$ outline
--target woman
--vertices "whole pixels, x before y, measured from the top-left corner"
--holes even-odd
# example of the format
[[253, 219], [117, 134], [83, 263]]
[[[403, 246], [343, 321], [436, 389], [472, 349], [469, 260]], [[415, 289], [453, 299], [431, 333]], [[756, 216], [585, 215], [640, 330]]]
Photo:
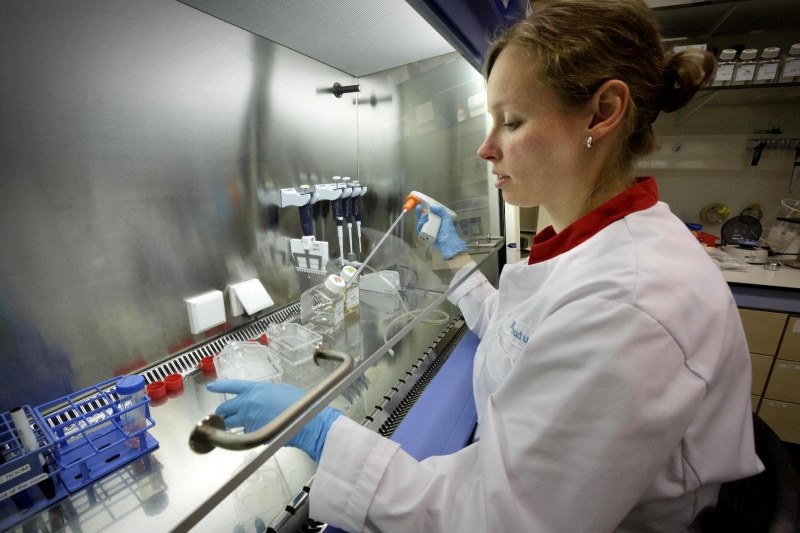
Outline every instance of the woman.
[[[482, 341], [476, 353], [473, 383], [479, 420], [475, 442], [455, 454], [416, 462], [391, 442], [328, 409], [293, 440], [320, 461], [311, 495], [311, 516], [350, 531], [681, 531], [695, 529], [699, 512], [715, 504], [721, 482], [757, 474], [762, 467], [754, 452], [750, 406], [750, 370], [748, 352], [737, 310], [723, 277], [682, 223], [659, 201], [654, 179], [634, 179], [633, 162], [655, 146], [651, 125], [661, 111], [673, 111], [684, 105], [711, 74], [714, 59], [700, 51], [665, 56], [653, 16], [640, 0], [548, 0], [535, 3], [533, 13], [504, 34], [489, 50], [485, 66], [489, 110], [495, 122], [478, 154], [491, 163], [496, 185], [509, 205], [544, 207], [554, 224], [536, 236], [528, 262], [504, 267], [497, 291], [477, 272], [450, 296]], [[471, 262], [443, 209], [443, 230], [436, 245], [455, 269]], [[240, 405], [219, 408], [229, 425], [240, 423], [241, 404], [263, 405], [265, 396], [247, 391]]]

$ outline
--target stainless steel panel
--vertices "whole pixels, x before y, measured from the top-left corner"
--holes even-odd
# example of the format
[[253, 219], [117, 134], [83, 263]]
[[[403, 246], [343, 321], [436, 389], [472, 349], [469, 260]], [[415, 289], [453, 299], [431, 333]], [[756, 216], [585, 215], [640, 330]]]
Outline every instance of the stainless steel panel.
[[[356, 176], [356, 105], [324, 91], [335, 83], [352, 84], [355, 78], [175, 1], [39, 1], [0, 3], [0, 41], [3, 78], [0, 94], [0, 360], [15, 372], [5, 372], [0, 385], [0, 409], [20, 402], [35, 404], [165, 358], [207, 338], [189, 334], [184, 298], [259, 276], [278, 306], [294, 300], [315, 279], [296, 275], [286, 256], [288, 238], [301, 234], [296, 210], [279, 211], [264, 194], [277, 188], [317, 182], [334, 174]], [[211, 335], [245, 322], [232, 319]]]

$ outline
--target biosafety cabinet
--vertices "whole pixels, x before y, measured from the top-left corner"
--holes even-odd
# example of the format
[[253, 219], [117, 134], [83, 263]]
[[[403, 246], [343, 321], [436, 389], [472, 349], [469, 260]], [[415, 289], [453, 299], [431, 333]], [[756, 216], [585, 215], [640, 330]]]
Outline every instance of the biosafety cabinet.
[[[453, 272], [417, 235], [414, 213], [398, 218], [408, 193], [418, 189], [458, 213], [456, 225], [481, 270], [495, 282], [504, 259], [501, 198], [490, 182], [488, 167], [475, 153], [488, 128], [484, 83], [478, 71], [405, 1], [328, 3], [230, 2], [158, 0], [67, 3], [43, 0], [0, 5], [3, 82], [0, 86], [0, 358], [5, 368], [0, 389], [2, 528], [14, 531], [231, 531], [298, 530], [307, 513], [306, 497], [316, 466], [303, 452], [281, 446], [316, 413], [329, 404], [389, 437], [466, 331], [457, 309], [446, 301]], [[308, 373], [285, 367], [281, 380], [315, 392], [265, 444], [240, 452], [219, 448], [202, 455], [189, 446], [193, 428], [224, 399], [204, 389], [217, 375], [203, 371], [209, 359], [234, 341], [261, 340], [275, 324], [297, 323], [301, 295], [349, 262], [358, 265], [373, 254], [363, 271], [360, 312], [320, 341], [324, 353]], [[147, 406], [146, 440], [112, 438], [141, 404], [124, 402], [115, 377], [141, 375], [147, 388], [177, 374], [166, 393], [155, 390]], [[19, 404], [36, 433], [40, 450], [26, 448], [7, 414]], [[230, 437], [207, 425], [201, 451]], [[37, 487], [47, 477], [65, 481], [52, 499]]]

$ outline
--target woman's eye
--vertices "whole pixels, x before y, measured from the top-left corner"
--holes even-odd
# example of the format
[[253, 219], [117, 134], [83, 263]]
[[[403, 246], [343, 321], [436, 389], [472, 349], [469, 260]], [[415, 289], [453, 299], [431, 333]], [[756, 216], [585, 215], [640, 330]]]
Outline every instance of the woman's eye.
[[518, 121], [511, 121], [513, 122], [508, 122], [503, 125], [505, 128], [510, 130], [514, 130], [519, 126], [520, 122]]

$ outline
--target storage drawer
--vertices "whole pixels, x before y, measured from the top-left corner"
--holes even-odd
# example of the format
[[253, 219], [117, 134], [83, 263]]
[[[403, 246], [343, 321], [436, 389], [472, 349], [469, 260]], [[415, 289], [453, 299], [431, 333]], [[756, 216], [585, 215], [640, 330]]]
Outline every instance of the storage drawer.
[[763, 397], [773, 400], [785, 401], [800, 404], [800, 363], [786, 360], [776, 359]]
[[776, 355], [788, 316], [788, 314], [744, 309], [739, 309], [739, 311], [750, 352], [765, 355]]
[[785, 360], [800, 361], [800, 317], [794, 316], [790, 316], [785, 329], [778, 354], [778, 357]]
[[758, 414], [777, 434], [784, 442], [800, 444], [800, 405], [766, 399], [761, 402]]
[[770, 356], [751, 353], [752, 378], [751, 395], [760, 396], [763, 394], [765, 385], [767, 381], [772, 364], [774, 358]]

